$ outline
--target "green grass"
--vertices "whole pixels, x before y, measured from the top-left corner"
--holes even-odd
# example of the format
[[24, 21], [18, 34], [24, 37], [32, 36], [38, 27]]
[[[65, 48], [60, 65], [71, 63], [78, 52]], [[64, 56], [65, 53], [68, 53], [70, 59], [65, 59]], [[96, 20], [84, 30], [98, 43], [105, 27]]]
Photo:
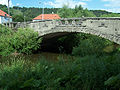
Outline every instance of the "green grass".
[[[118, 89], [120, 88], [118, 84], [119, 84], [120, 62], [119, 58], [120, 58], [119, 54], [114, 55], [101, 57], [95, 56], [97, 55], [91, 56], [81, 57], [77, 57], [74, 61], [69, 59], [70, 60], [66, 62], [63, 58], [59, 58], [59, 61], [57, 62], [50, 62], [46, 60], [43, 58], [39, 59], [36, 63], [32, 63], [31, 61], [25, 59], [25, 58], [18, 57], [14, 57], [7, 59], [7, 58], [2, 62], [1, 60], [0, 69], [0, 89], [13, 90], [20, 90], [18, 89], [27, 90], [40, 90], [65, 90], [107, 90]], [[109, 80], [109, 78], [114, 77], [112, 76], [116, 76], [115, 81], [114, 78]], [[112, 84], [110, 83], [114, 81], [114, 83], [115, 84]], [[114, 80], [113, 81], [109, 81], [112, 80]]]

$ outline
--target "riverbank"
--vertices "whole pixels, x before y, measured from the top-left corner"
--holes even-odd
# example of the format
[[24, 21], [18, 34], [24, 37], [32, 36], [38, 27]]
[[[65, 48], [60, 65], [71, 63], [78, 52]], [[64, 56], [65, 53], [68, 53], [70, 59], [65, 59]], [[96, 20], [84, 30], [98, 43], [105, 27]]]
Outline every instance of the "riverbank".
[[[4, 58], [8, 58], [9, 60], [9, 57], [25, 57], [23, 58], [30, 60], [28, 61], [36, 62], [34, 61], [38, 60], [42, 58], [46, 58], [44, 59], [48, 61], [53, 61], [54, 62], [59, 61], [60, 58], [62, 58], [67, 61], [69, 58], [72, 59], [76, 58], [73, 56], [71, 56], [67, 54], [54, 53], [50, 52], [39, 52], [41, 53], [27, 55], [25, 54], [21, 54], [13, 55], [15, 54], [11, 55], [7, 56], [8, 57], [3, 57]], [[0, 59], [2, 59], [2, 57], [1, 55]]]
[[119, 83], [119, 78], [118, 78], [120, 71], [120, 62], [119, 58], [120, 58], [119, 54], [115, 54], [113, 55], [103, 56], [99, 57], [95, 55], [82, 57], [76, 57], [75, 60], [70, 59], [67, 59], [67, 64], [66, 61], [61, 57], [59, 58], [57, 62], [50, 60], [49, 61], [44, 58], [40, 57], [34, 62], [26, 58], [22, 57], [12, 57], [5, 59], [2, 60], [0, 66], [0, 89], [5, 89], [9, 90], [13, 89], [13, 88], [17, 90], [19, 89], [26, 90], [30, 90], [30, 89], [34, 90], [39, 89], [44, 90], [48, 89], [53, 90], [58, 90], [58, 88], [61, 90], [79, 90], [103, 90], [110, 89], [108, 90], [114, 89], [116, 90], [120, 88], [118, 85]]

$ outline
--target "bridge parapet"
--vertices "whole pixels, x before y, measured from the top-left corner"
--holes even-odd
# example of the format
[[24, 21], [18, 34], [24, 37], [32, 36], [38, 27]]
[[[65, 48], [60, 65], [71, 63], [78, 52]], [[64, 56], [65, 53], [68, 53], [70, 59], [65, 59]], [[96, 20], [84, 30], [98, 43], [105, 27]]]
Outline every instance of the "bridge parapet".
[[59, 23], [61, 23], [58, 25], [82, 25], [80, 24], [84, 21], [109, 21], [120, 20], [120, 17], [107, 17], [109, 18], [105, 17], [85, 17], [83, 18], [64, 18], [60, 19]]
[[[38, 24], [39, 22], [39, 26], [47, 26], [45, 25], [50, 24], [54, 26], [56, 25], [57, 26], [68, 26], [66, 25], [71, 26], [69, 25], [77, 26], [81, 26], [82, 23], [86, 21], [91, 21], [91, 23], [95, 21], [95, 22], [98, 21], [98, 22], [103, 21], [115, 21], [113, 20], [118, 21], [120, 20], [120, 17], [108, 17], [110, 18], [102, 17], [103, 18], [99, 17], [86, 17], [82, 18], [63, 18], [59, 20], [52, 20], [54, 21], [50, 20], [46, 20], [34, 22], [30, 21], [31, 22], [14, 22], [10, 23], [10, 25], [7, 23], [5, 23], [3, 24], [12, 28], [15, 28], [16, 29], [21, 27], [22, 28], [29, 26], [30, 26], [31, 23], [32, 27], [35, 27], [37, 22]], [[49, 23], [50, 22], [52, 23]]]
[[94, 17], [96, 18], [90, 17], [86, 17], [88, 18], [65, 18], [58, 20], [47, 20], [36, 22], [23, 22], [11, 23], [11, 25], [9, 25], [13, 28], [14, 27], [16, 29], [20, 27], [22, 28], [27, 27], [31, 28], [38, 32], [39, 34], [39, 36], [41, 36], [52, 33], [63, 32], [79, 32], [88, 33], [100, 36], [115, 42], [119, 44], [120, 44], [120, 17], [114, 17], [108, 18], [104, 17], [102, 18]]

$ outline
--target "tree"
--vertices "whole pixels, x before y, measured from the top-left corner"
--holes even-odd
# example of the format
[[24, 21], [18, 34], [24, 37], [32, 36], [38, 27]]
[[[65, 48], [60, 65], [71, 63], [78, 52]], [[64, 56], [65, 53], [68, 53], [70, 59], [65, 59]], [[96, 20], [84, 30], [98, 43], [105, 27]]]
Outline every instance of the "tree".
[[63, 18], [77, 17], [83, 17], [81, 16], [88, 17], [97, 17], [92, 13], [94, 12], [92, 12], [87, 9], [83, 9], [81, 5], [77, 6], [76, 4], [75, 8], [72, 9], [71, 7], [70, 9], [68, 5], [64, 5], [63, 8], [61, 8], [58, 12], [59, 15]]
[[12, 17], [14, 22], [24, 22], [24, 16], [22, 15], [15, 15]]
[[113, 13], [111, 14], [104, 14], [100, 16], [102, 17], [120, 17], [120, 14]]
[[83, 10], [83, 16], [86, 17], [96, 17], [93, 13], [86, 8], [87, 9]]
[[70, 7], [69, 9], [69, 5], [64, 5], [63, 8], [61, 8], [58, 12], [58, 14], [61, 16], [59, 17], [66, 18], [73, 17], [73, 11]]

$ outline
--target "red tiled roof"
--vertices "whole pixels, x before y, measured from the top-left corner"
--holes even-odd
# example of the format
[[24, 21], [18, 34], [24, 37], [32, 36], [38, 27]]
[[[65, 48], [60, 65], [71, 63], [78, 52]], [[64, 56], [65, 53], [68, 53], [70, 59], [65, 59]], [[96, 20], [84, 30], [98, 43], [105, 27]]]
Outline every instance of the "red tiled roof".
[[60, 19], [59, 15], [57, 14], [42, 14], [38, 16], [33, 19], [34, 20], [42, 20], [42, 19], [42, 15], [44, 18], [43, 19], [46, 20], [47, 20]]
[[[5, 13], [8, 17], [9, 15], [8, 14], [0, 9], [0, 16], [5, 16]], [[10, 17], [11, 17], [11, 16], [10, 15]]]

